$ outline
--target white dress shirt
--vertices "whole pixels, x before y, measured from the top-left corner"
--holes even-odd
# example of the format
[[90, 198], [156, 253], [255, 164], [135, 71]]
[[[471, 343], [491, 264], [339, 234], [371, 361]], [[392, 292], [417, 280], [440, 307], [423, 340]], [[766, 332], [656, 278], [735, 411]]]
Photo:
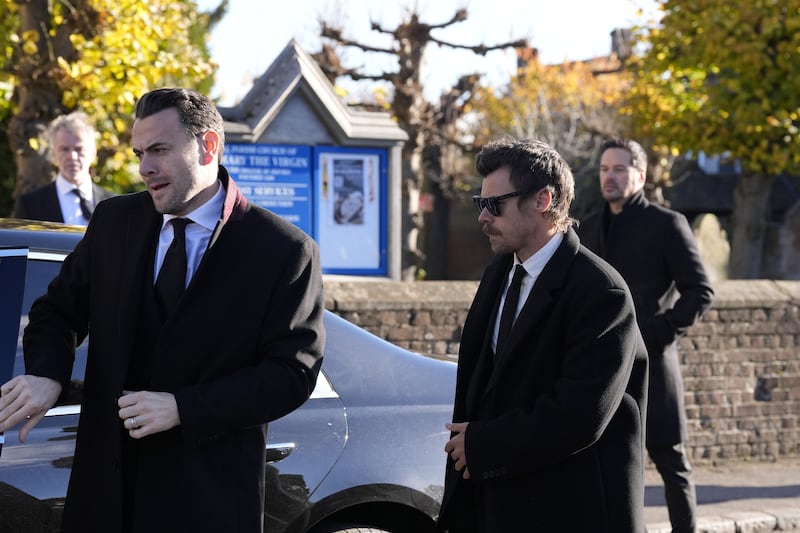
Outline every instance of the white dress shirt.
[[[200, 263], [209, 243], [212, 234], [221, 216], [225, 194], [224, 189], [218, 181], [218, 190], [212, 198], [182, 218], [190, 219], [193, 223], [187, 225], [186, 230], [187, 274], [185, 285], [188, 285]], [[155, 282], [167, 251], [173, 239], [174, 233], [172, 224], [167, 223], [174, 218], [179, 218], [174, 215], [167, 214], [163, 216], [162, 228], [159, 237], [159, 242], [155, 260], [153, 284]]]
[[521, 264], [527, 273], [522, 279], [521, 283], [519, 300], [515, 314], [515, 320], [528, 298], [536, 281], [546, 265], [552, 257], [563, 239], [563, 233], [557, 232], [547, 243], [523, 263], [514, 254], [514, 263], [508, 275], [507, 280], [500, 303], [494, 327], [492, 341], [492, 348], [496, 352], [499, 328], [500, 324], [501, 312], [504, 306], [507, 292], [517, 265]]
[[84, 181], [80, 187], [70, 182], [59, 173], [56, 178], [55, 183], [56, 189], [63, 218], [65, 223], [69, 224], [86, 226], [89, 222], [83, 215], [80, 206], [80, 200], [78, 196], [72, 192], [75, 188], [79, 189], [92, 207], [95, 205], [93, 193], [92, 181], [88, 179]]

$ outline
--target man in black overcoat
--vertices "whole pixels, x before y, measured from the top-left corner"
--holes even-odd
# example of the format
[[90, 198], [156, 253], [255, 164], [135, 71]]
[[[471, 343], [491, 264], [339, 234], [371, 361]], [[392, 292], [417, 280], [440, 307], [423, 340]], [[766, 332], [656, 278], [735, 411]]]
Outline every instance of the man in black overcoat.
[[538, 141], [505, 139], [488, 144], [477, 156], [477, 170], [483, 176], [481, 195], [474, 197], [481, 225], [496, 255], [484, 274], [464, 325], [460, 347], [453, 419], [447, 453], [445, 492], [438, 524], [439, 531], [498, 533], [517, 532], [644, 533], [644, 485], [643, 470], [647, 367], [646, 352], [635, 321], [633, 302], [623, 278], [605, 262], [581, 246], [568, 213], [574, 192], [573, 176], [566, 162], [552, 148]]
[[675, 533], [695, 532], [696, 528], [695, 508], [696, 498], [690, 465], [683, 446], [687, 436], [683, 386], [676, 340], [711, 306], [713, 290], [703, 266], [692, 230], [682, 214], [651, 203], [645, 198], [643, 188], [646, 180], [647, 156], [640, 144], [626, 139], [614, 139], [605, 142], [601, 149], [600, 186], [606, 203], [603, 209], [582, 221], [578, 229], [582, 243], [616, 268], [627, 282], [633, 296], [638, 321], [649, 355], [650, 371], [646, 441], [648, 452], [663, 480], [669, 516]]
[[[209, 98], [189, 89], [161, 89], [145, 94], [137, 104], [132, 143], [147, 192], [115, 197], [99, 204], [82, 239], [44, 295], [33, 304], [23, 338], [27, 374], [3, 384], [0, 400], [0, 432], [22, 422], [20, 441], [55, 402], [69, 382], [75, 348], [91, 329], [75, 455], [63, 518], [62, 533], [174, 533], [179, 531], [257, 533], [263, 529], [266, 424], [298, 408], [312, 393], [320, 367], [324, 342], [322, 282], [318, 248], [310, 237], [280, 217], [248, 203], [220, 163], [224, 143], [223, 120]], [[178, 257], [183, 255], [181, 276], [169, 291], [162, 284], [165, 271], [175, 273]]]

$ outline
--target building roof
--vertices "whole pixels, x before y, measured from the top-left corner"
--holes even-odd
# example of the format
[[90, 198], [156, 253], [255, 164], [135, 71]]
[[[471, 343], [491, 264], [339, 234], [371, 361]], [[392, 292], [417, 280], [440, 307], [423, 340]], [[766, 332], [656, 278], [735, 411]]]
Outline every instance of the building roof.
[[[224, 118], [226, 135], [231, 141], [246, 142], [272, 142], [269, 129], [276, 124], [283, 113], [302, 113], [309, 131], [315, 123], [324, 128], [332, 143], [343, 146], [356, 144], [360, 146], [393, 144], [407, 140], [407, 136], [387, 112], [351, 110], [342, 101], [314, 59], [292, 39], [275, 60], [256, 81], [240, 103], [232, 107], [219, 107], [220, 112]], [[279, 142], [287, 142], [282, 137]]]

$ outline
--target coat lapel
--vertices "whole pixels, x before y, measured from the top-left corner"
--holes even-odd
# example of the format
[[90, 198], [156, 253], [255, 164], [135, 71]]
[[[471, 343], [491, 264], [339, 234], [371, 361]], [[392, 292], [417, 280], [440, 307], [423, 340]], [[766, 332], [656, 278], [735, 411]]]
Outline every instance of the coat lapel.
[[152, 286], [153, 263], [141, 259], [151, 257], [159, 231], [162, 218], [158, 213], [154, 211], [151, 203], [143, 201], [128, 213], [125, 230], [122, 240], [123, 270], [120, 274], [121, 279], [138, 280], [127, 285], [126, 291], [121, 294], [121, 301], [126, 303], [120, 307], [118, 331], [124, 364], [123, 368], [127, 368], [127, 363], [134, 345], [134, 336], [139, 318], [143, 292]]
[[485, 331], [476, 362], [470, 374], [471, 378], [468, 385], [465, 401], [466, 409], [466, 419], [469, 420], [477, 416], [480, 402], [485, 392], [487, 382], [494, 371], [494, 363], [495, 355], [491, 345], [494, 327], [497, 318], [500, 296], [500, 289], [494, 291], [496, 295], [490, 319], [486, 322], [488, 326]]
[[571, 228], [565, 235], [562, 242], [537, 279], [513, 326], [504, 350], [495, 357], [494, 369], [485, 390], [484, 395], [489, 393], [495, 386], [499, 375], [503, 372], [509, 361], [516, 357], [531, 357], [529, 352], [523, 345], [530, 342], [531, 336], [547, 312], [552, 306], [559, 291], [565, 285], [570, 265], [578, 251], [579, 241], [575, 232]]

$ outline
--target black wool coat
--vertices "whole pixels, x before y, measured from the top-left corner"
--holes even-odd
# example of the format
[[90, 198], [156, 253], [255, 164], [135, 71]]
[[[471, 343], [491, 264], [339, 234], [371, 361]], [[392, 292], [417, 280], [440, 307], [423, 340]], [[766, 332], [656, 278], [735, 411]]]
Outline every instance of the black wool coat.
[[637, 319], [650, 357], [650, 385], [648, 403], [647, 446], [668, 446], [684, 442], [687, 436], [683, 385], [676, 341], [711, 305], [714, 292], [699, 255], [696, 241], [687, 220], [682, 214], [649, 202], [641, 189], [626, 202], [620, 214], [612, 216], [608, 207], [581, 222], [578, 231], [582, 243], [616, 268], [630, 287], [636, 309]]
[[[320, 366], [324, 342], [322, 282], [318, 249], [311, 238], [280, 217], [247, 203], [222, 167], [219, 178], [227, 190], [223, 213], [200, 265], [173, 314], [164, 322], [152, 354], [151, 390], [174, 393], [182, 423], [171, 430], [140, 439], [133, 531], [153, 533], [196, 532], [260, 532], [263, 518], [266, 424], [299, 407], [311, 395]], [[144, 356], [134, 350], [143, 291], [153, 291], [153, 267], [150, 261], [162, 221], [147, 192], [112, 198], [98, 205], [83, 239], [66, 261], [45, 295], [34, 303], [23, 339], [27, 372], [68, 383], [75, 345], [91, 330], [76, 450], [64, 514], [63, 532], [110, 533], [121, 531], [122, 497], [121, 467], [122, 439], [129, 438], [118, 415], [117, 397], [121, 396], [130, 359]]]
[[513, 255], [497, 255], [484, 274], [464, 325], [460, 348], [453, 422], [469, 422], [465, 441], [470, 480], [464, 480], [448, 457], [445, 490], [438, 528], [444, 531], [523, 532], [549, 532], [644, 533], [644, 492], [643, 469], [647, 366], [645, 349], [635, 322], [633, 303], [624, 281], [614, 269], [581, 246], [575, 233], [570, 229], [535, 283], [511, 331], [504, 349], [493, 358], [491, 339], [500, 294], [513, 263]]

